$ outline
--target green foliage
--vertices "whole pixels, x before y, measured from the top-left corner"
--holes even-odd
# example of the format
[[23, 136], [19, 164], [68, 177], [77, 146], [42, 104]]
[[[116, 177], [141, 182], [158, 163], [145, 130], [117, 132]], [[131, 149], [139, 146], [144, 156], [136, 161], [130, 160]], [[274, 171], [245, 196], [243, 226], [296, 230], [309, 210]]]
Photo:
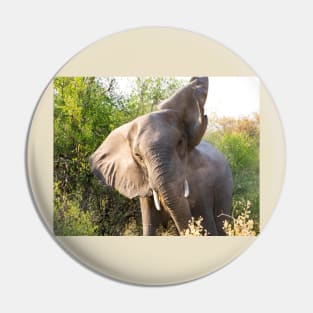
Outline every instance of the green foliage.
[[[140, 206], [138, 199], [131, 200], [127, 199], [111, 188], [102, 186], [91, 172], [89, 164], [89, 157], [113, 129], [132, 120], [138, 116], [157, 109], [157, 104], [168, 97], [185, 82], [174, 78], [122, 78], [127, 81], [130, 92], [126, 93], [121, 90], [121, 78], [69, 77], [57, 77], [54, 82], [54, 230], [56, 235], [142, 235]], [[209, 123], [209, 127], [205, 139], [212, 143], [225, 154], [230, 163], [234, 178], [233, 221], [242, 216], [248, 199], [250, 201], [249, 210], [249, 219], [253, 219], [253, 231], [258, 232], [259, 216], [259, 126], [258, 114], [252, 119], [233, 119], [229, 118], [219, 119], [212, 114]], [[178, 235], [174, 224], [170, 223], [167, 229], [159, 229], [159, 235]]]
[[55, 235], [70, 236], [82, 236], [87, 235], [91, 236], [97, 234], [98, 226], [92, 222], [92, 215], [90, 211], [83, 212], [79, 208], [79, 204], [75, 202], [68, 201], [67, 204], [66, 209], [63, 207], [55, 207], [54, 214], [54, 231]]
[[89, 157], [112, 130], [142, 114], [156, 109], [156, 104], [167, 97], [176, 89], [182, 85], [182, 81], [172, 78], [144, 78], [128, 79], [132, 89], [130, 94], [123, 94], [119, 88], [119, 79], [108, 77], [104, 78], [86, 77], [59, 77], [54, 80], [54, 230], [56, 235], [121, 235], [129, 233], [141, 234], [141, 219], [140, 208], [138, 199], [132, 200], [127, 199], [111, 188], [102, 186], [91, 172], [89, 164]]
[[93, 212], [80, 210], [79, 203], [76, 199], [72, 200], [66, 199], [66, 195], [62, 195], [59, 187], [59, 183], [55, 183], [54, 186], [55, 199], [54, 212], [54, 232], [56, 235], [69, 236], [79, 236], [88, 235], [90, 236], [98, 234], [98, 226], [93, 220]]
[[172, 95], [178, 88], [182, 86], [182, 81], [172, 78], [149, 77], [147, 78], [137, 77], [132, 83], [132, 92], [130, 96], [128, 106], [132, 109], [136, 116], [151, 112], [157, 110], [157, 106], [162, 100], [166, 99]]
[[231, 118], [224, 118], [218, 119], [213, 114], [212, 119], [209, 123], [210, 127], [209, 131], [205, 135], [204, 139], [210, 142], [221, 151], [229, 162], [232, 170], [234, 183], [233, 204], [233, 219], [237, 219], [245, 209], [247, 201], [249, 201], [250, 218], [254, 221], [254, 228], [257, 234], [259, 231], [259, 118], [258, 114], [254, 114], [254, 116], [237, 119]]

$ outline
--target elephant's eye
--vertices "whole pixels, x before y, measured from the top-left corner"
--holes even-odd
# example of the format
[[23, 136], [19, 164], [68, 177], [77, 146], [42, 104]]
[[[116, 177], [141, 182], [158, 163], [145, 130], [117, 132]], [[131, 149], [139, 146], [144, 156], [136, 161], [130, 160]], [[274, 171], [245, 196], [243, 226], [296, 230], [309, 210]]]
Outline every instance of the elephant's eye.
[[180, 156], [180, 157], [184, 157], [185, 153], [185, 141], [182, 139], [180, 139], [177, 144], [177, 150]]
[[177, 148], [180, 149], [184, 149], [185, 146], [185, 142], [183, 138], [182, 138], [178, 141], [177, 145]]
[[135, 153], [135, 157], [141, 162], [143, 163], [143, 159], [141, 155], [139, 153]]

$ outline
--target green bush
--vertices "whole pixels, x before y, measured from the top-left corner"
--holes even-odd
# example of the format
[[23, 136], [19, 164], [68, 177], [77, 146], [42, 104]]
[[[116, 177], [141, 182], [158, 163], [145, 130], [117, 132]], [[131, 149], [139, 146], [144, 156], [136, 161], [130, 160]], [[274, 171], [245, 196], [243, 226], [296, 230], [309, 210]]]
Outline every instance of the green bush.
[[90, 236], [97, 235], [98, 225], [95, 225], [92, 221], [92, 215], [90, 211], [81, 211], [79, 207], [77, 202], [67, 202], [66, 208], [62, 207], [55, 207], [54, 214], [54, 231], [55, 235], [68, 236]]
[[225, 118], [219, 119], [214, 116], [214, 123], [210, 123], [214, 125], [206, 134], [204, 139], [216, 146], [225, 156], [229, 163], [232, 170], [234, 184], [233, 201], [232, 210], [233, 208], [233, 221], [242, 215], [246, 207], [246, 203], [249, 201], [250, 218], [253, 220], [255, 233], [259, 233], [259, 117], [256, 113], [253, 117], [236, 119], [232, 118]]
[[101, 185], [91, 172], [89, 161], [90, 156], [112, 130], [142, 114], [155, 110], [158, 103], [167, 97], [183, 83], [173, 78], [138, 78], [134, 81], [130, 94], [124, 96], [120, 91], [116, 79], [111, 77], [104, 78], [86, 77], [59, 77], [54, 80], [54, 230], [56, 235], [106, 235], [141, 234], [141, 213], [138, 199], [128, 200], [113, 189]]
[[[184, 81], [171, 78], [134, 78], [128, 95], [120, 92], [117, 78], [73, 77], [57, 77], [54, 82], [54, 230], [56, 235], [138, 235], [142, 233], [140, 205], [138, 199], [131, 200], [127, 199], [111, 188], [102, 186], [90, 171], [89, 157], [112, 130], [142, 114], [156, 110], [159, 102], [166, 98], [182, 85]], [[253, 219], [254, 231], [258, 232], [259, 214], [259, 119], [257, 114], [252, 119], [244, 118], [238, 119], [226, 118], [220, 119], [212, 115], [209, 123], [210, 127], [204, 139], [209, 141], [225, 154], [230, 163], [234, 177], [233, 218], [238, 218], [244, 212], [245, 204], [249, 199], [250, 218]], [[172, 223], [168, 229], [160, 229], [159, 233], [163, 235], [172, 235], [178, 233]]]

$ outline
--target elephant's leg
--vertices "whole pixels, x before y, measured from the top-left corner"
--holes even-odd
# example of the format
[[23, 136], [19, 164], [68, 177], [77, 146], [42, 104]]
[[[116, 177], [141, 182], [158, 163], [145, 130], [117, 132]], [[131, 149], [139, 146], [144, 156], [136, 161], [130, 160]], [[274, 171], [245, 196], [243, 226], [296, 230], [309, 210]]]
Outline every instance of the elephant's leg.
[[232, 195], [233, 189], [231, 180], [226, 180], [224, 183], [220, 184], [215, 188], [214, 201], [214, 211], [215, 219], [217, 227], [218, 235], [225, 235], [225, 233], [223, 229], [224, 221], [227, 220], [229, 221], [231, 217], [232, 199]]
[[141, 197], [140, 199], [141, 211], [142, 215], [143, 233], [144, 236], [152, 236], [156, 235], [156, 231], [157, 229], [160, 225], [162, 221], [162, 219], [161, 212], [156, 209], [154, 205], [154, 202], [152, 197]]
[[214, 215], [214, 211], [213, 206], [211, 206], [206, 208], [205, 213], [202, 217], [203, 217], [203, 221], [202, 225], [205, 230], [207, 230], [208, 235], [211, 236], [217, 236], [218, 234], [217, 226], [216, 223]]
[[[197, 205], [198, 210], [196, 210], [197, 214], [195, 217], [197, 218], [201, 216], [203, 219], [202, 225], [205, 230], [206, 230], [208, 235], [211, 236], [217, 236], [218, 234], [215, 218], [214, 213], [214, 207], [213, 192], [211, 189], [207, 189], [207, 193], [204, 198], [204, 196], [199, 196], [198, 200]], [[208, 195], [212, 195], [210, 196], [208, 198]]]

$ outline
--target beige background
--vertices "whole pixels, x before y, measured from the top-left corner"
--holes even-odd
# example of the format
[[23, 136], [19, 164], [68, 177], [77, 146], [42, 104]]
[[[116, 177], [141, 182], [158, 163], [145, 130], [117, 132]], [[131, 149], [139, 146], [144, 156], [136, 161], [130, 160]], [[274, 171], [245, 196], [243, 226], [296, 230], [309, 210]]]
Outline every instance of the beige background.
[[[56, 75], [61, 76], [135, 76], [139, 75], [162, 76], [192, 76], [197, 75], [220, 76], [257, 76], [238, 56], [219, 44], [205, 37], [186, 31], [164, 28], [146, 28], [120, 33], [106, 38], [91, 45], [70, 60]], [[256, 238], [252, 237], [211, 237], [207, 238], [153, 237], [56, 237], [61, 245], [84, 264], [98, 272], [116, 279], [142, 284], [171, 284], [191, 280], [207, 274], [223, 266], [241, 253]], [[52, 232], [53, 194], [53, 119], [53, 103], [52, 84], [51, 82], [42, 96], [35, 112], [29, 134], [27, 153], [27, 164], [30, 184], [36, 206], [49, 230]], [[277, 201], [283, 181], [285, 165], [285, 147], [283, 133], [277, 112], [270, 96], [262, 85], [260, 92], [261, 136], [260, 151], [261, 155], [260, 174], [261, 230], [268, 220]]]

